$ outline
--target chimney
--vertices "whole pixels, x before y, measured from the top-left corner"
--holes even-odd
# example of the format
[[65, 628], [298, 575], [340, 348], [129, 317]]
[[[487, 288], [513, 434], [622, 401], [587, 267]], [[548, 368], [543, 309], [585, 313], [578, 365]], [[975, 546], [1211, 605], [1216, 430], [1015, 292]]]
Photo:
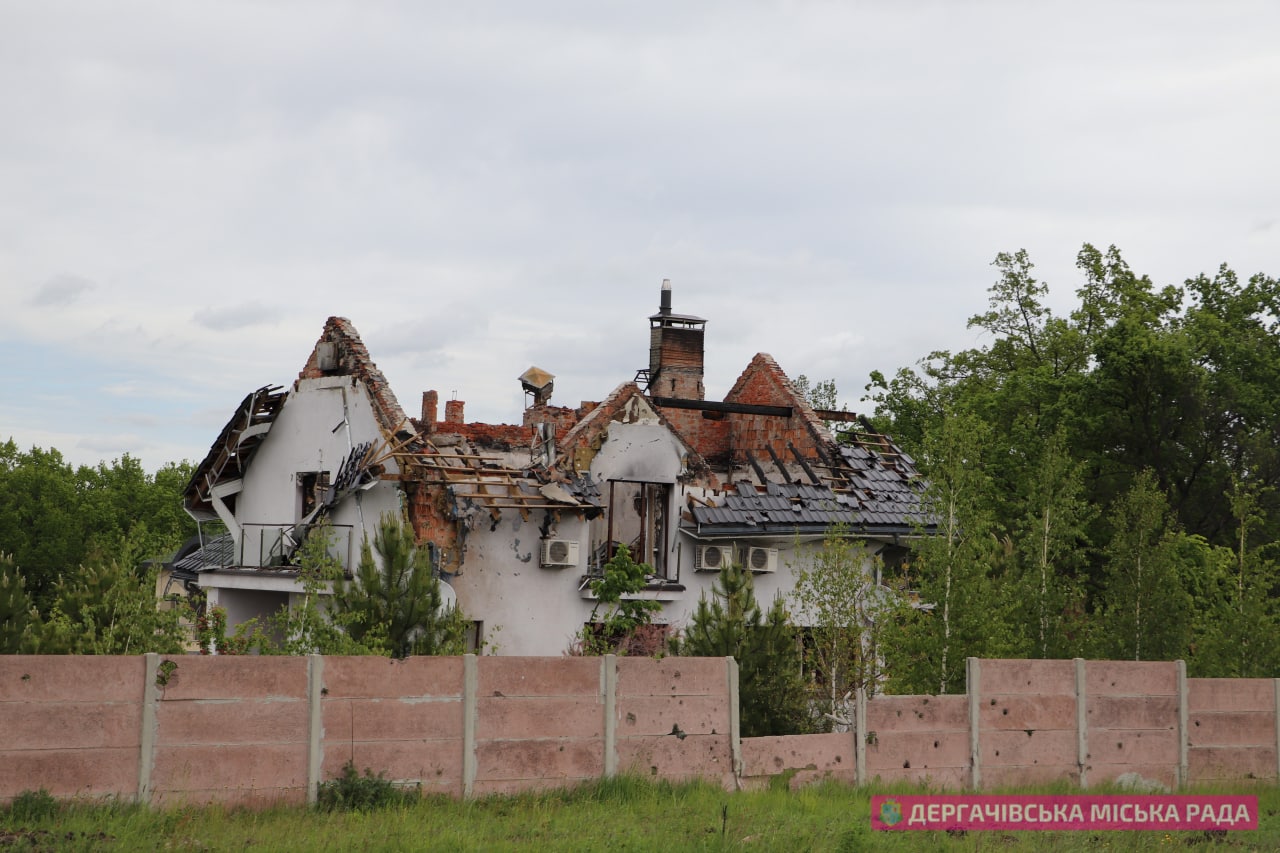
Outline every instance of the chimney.
[[459, 400], [450, 400], [445, 402], [445, 422], [453, 424], [464, 424], [464, 402]]
[[651, 333], [649, 379], [648, 391], [652, 396], [696, 400], [704, 399], [705, 391], [703, 381], [704, 339], [705, 318], [673, 313], [671, 305], [672, 289], [670, 279], [663, 279], [659, 312], [650, 317]]
[[423, 392], [422, 399], [421, 419], [427, 432], [433, 432], [438, 419], [438, 393], [434, 390]]

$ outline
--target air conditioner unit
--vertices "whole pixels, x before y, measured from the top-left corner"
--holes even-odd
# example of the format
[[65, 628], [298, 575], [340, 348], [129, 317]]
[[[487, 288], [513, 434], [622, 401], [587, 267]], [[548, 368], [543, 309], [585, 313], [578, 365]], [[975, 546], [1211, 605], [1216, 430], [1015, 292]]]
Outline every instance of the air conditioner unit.
[[579, 561], [579, 545], [577, 541], [557, 539], [547, 539], [541, 541], [540, 565], [545, 568], [577, 567]]
[[695, 553], [695, 571], [717, 571], [723, 569], [732, 562], [732, 551], [729, 547], [721, 545], [703, 545], [697, 547]]
[[749, 547], [746, 554], [746, 568], [754, 572], [777, 572], [778, 549], [755, 547]]

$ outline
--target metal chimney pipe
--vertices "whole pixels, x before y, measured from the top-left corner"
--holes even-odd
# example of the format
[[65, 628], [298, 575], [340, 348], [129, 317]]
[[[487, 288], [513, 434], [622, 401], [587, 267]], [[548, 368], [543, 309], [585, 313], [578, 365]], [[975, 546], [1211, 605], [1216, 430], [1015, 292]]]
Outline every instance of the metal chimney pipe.
[[660, 314], [667, 315], [671, 313], [671, 284], [670, 279], [663, 279], [662, 283], [660, 305]]

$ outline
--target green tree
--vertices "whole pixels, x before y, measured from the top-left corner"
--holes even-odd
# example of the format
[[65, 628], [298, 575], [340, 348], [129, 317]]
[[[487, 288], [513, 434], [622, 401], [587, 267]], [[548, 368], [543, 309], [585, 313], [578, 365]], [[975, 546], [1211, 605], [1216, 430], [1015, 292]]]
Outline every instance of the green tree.
[[[590, 589], [596, 601], [587, 625], [583, 627], [577, 647], [583, 654], [596, 655], [627, 652], [638, 632], [652, 622], [653, 617], [662, 607], [656, 600], [635, 598], [647, 586], [646, 575], [652, 574], [652, 568], [649, 564], [636, 563], [626, 545], [619, 545], [615, 554], [604, 566], [600, 577], [591, 580]], [[599, 613], [603, 605], [605, 613]]]
[[444, 608], [442, 594], [427, 549], [416, 546], [412, 527], [393, 514], [383, 514], [371, 549], [367, 537], [362, 544], [360, 560], [354, 581], [336, 584], [331, 608], [333, 618], [355, 642], [374, 648], [384, 648], [391, 656], [463, 654], [466, 641], [466, 621], [458, 607]]
[[52, 605], [46, 618], [32, 632], [31, 651], [41, 654], [86, 654], [127, 655], [151, 652], [170, 654], [183, 652], [187, 637], [179, 609], [157, 608], [155, 568], [140, 574], [136, 567], [140, 561], [136, 547], [125, 540], [115, 549], [116, 553], [80, 567], [78, 571], [59, 579], [53, 590]]
[[1112, 509], [1113, 532], [1105, 549], [1106, 587], [1102, 597], [1105, 633], [1099, 638], [1098, 649], [1104, 656], [1136, 660], [1180, 659], [1187, 651], [1189, 622], [1192, 603], [1184, 585], [1180, 563], [1189, 557], [1187, 550], [1196, 545], [1179, 536], [1170, 517], [1167, 501], [1150, 472], [1143, 472]]
[[981, 449], [989, 440], [989, 430], [981, 420], [966, 413], [953, 413], [928, 438], [920, 461], [929, 484], [924, 499], [932, 528], [916, 542], [910, 577], [922, 605], [901, 622], [893, 643], [886, 644], [891, 688], [896, 692], [963, 692], [965, 673], [964, 659], [969, 656], [1004, 656], [1014, 651], [1005, 578], [996, 573], [1002, 547], [993, 533], [995, 526], [985, 499], [991, 483], [982, 464]]
[[1066, 658], [1081, 655], [1084, 590], [1078, 578], [1084, 563], [1087, 528], [1095, 513], [1094, 509], [1083, 497], [1082, 466], [1070, 455], [1065, 434], [1060, 429], [1045, 443], [1034, 468], [1023, 479], [1022, 516], [1015, 528], [1016, 546], [1022, 569], [1019, 596], [1022, 602], [1023, 630], [1034, 655], [1041, 658]]
[[14, 562], [11, 555], [0, 553], [0, 654], [14, 654], [24, 651], [29, 641], [28, 631], [35, 618], [34, 609], [30, 597], [26, 592], [24, 579]]
[[887, 631], [903, 613], [900, 593], [879, 583], [880, 564], [850, 537], [848, 529], [837, 526], [829, 530], [820, 548], [812, 550], [797, 574], [790, 602], [805, 628], [804, 661], [805, 675], [811, 680], [814, 705], [830, 720], [850, 720], [849, 696], [860, 687], [873, 695], [884, 677], [882, 643]]
[[795, 635], [781, 597], [776, 598], [766, 615], [755, 599], [751, 574], [735, 563], [720, 572], [710, 600], [703, 595], [677, 649], [681, 655], [710, 657], [733, 656], [738, 663], [740, 719], [741, 734], [746, 737], [801, 733], [812, 729]]
[[1187, 665], [1194, 676], [1241, 677], [1274, 677], [1280, 673], [1280, 617], [1276, 605], [1277, 567], [1274, 560], [1266, 557], [1263, 550], [1274, 547], [1274, 542], [1258, 548], [1251, 545], [1252, 533], [1264, 519], [1259, 506], [1265, 490], [1253, 481], [1233, 482], [1229, 497], [1236, 522], [1235, 548], [1215, 547], [1210, 575], [1216, 583], [1216, 588], [1195, 597], [1198, 602], [1213, 601], [1210, 607], [1197, 606], [1196, 639]]
[[375, 631], [361, 630], [359, 637], [353, 636], [350, 623], [355, 619], [339, 612], [334, 601], [346, 575], [341, 562], [332, 552], [332, 529], [328, 521], [324, 520], [308, 529], [293, 559], [302, 593], [298, 599], [283, 606], [270, 619], [266, 631], [253, 626], [229, 637], [225, 634], [225, 619], [215, 612], [207, 613], [206, 630], [218, 645], [224, 645], [234, 652], [246, 645], [259, 645], [263, 653], [294, 655], [316, 654], [339, 655], [389, 654], [385, 644], [385, 637]]

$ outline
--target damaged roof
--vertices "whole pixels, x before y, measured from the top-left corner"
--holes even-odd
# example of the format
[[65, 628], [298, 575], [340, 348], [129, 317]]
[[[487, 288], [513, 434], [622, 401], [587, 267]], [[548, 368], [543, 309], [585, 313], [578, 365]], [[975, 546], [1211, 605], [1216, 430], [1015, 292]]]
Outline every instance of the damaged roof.
[[733, 487], [705, 502], [689, 501], [689, 522], [699, 537], [780, 536], [821, 533], [838, 524], [852, 532], [884, 536], [912, 535], [931, 523], [922, 505], [923, 483], [911, 460], [882, 435], [860, 431], [856, 436], [846, 435], [850, 445], [832, 441], [830, 461], [806, 460], [797, 453], [794, 467], [775, 457], [769, 467], [753, 461]]

